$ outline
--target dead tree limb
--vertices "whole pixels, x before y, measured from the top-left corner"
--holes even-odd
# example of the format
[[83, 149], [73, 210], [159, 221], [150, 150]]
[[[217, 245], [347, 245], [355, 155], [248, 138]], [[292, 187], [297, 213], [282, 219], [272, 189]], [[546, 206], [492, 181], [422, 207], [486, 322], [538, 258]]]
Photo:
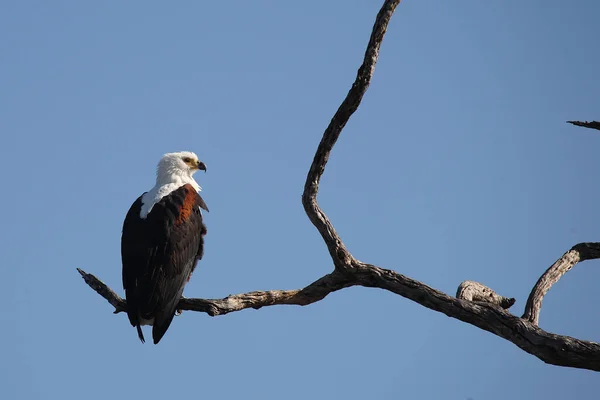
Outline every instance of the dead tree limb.
[[318, 230], [326, 244], [336, 269], [344, 269], [351, 268], [356, 261], [342, 242], [330, 221], [321, 209], [316, 200], [320, 179], [323, 174], [330, 154], [344, 127], [353, 113], [357, 110], [373, 76], [381, 44], [391, 18], [400, 0], [394, 1], [385, 1], [376, 18], [375, 22], [362, 64], [358, 70], [356, 78], [351, 88], [330, 122], [324, 133], [316, 152], [306, 180], [302, 197], [302, 202], [308, 217]]
[[[538, 281], [530, 294], [523, 317], [515, 316], [506, 310], [515, 303], [515, 299], [501, 296], [488, 287], [473, 281], [465, 281], [459, 286], [456, 298], [391, 270], [381, 268], [355, 259], [345, 246], [330, 221], [317, 202], [319, 183], [332, 149], [349, 119], [357, 109], [373, 75], [381, 43], [392, 15], [400, 0], [386, 0], [378, 13], [363, 61], [353, 85], [325, 131], [308, 173], [302, 198], [302, 202], [308, 217], [318, 230], [327, 246], [334, 265], [334, 271], [302, 289], [288, 290], [258, 291], [229, 296], [222, 299], [194, 299], [182, 298], [179, 304], [180, 310], [205, 312], [213, 317], [249, 308], [258, 309], [262, 307], [276, 305], [306, 305], [322, 300], [330, 293], [352, 286], [360, 286], [384, 289], [402, 296], [430, 309], [470, 324], [510, 341], [525, 351], [550, 364], [600, 371], [600, 344], [546, 332], [537, 326], [542, 299], [552, 285], [579, 261], [600, 258], [600, 243], [582, 243], [575, 246], [550, 267]], [[127, 307], [126, 302], [95, 276], [78, 269], [87, 284], [110, 303], [117, 313], [125, 311]]]
[[600, 130], [600, 122], [598, 121], [589, 121], [591, 122], [585, 121], [566, 121], [576, 126], [584, 127], [594, 129]]
[[543, 298], [549, 289], [567, 272], [579, 262], [582, 261], [600, 258], [600, 243], [581, 243], [574, 246], [568, 251], [551, 266], [546, 271], [537, 281], [530, 294], [525, 307], [525, 311], [522, 317], [536, 325], [538, 325], [540, 309]]

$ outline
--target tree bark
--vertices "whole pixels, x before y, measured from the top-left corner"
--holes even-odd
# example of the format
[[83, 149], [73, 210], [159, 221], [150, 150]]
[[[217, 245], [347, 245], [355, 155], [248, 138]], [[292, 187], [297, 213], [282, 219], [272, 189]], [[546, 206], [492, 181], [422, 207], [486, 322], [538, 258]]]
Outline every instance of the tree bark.
[[[178, 306], [180, 310], [204, 312], [212, 316], [222, 315], [250, 308], [259, 309], [266, 306], [281, 305], [306, 305], [322, 300], [330, 293], [352, 286], [360, 286], [384, 289], [416, 302], [423, 306], [492, 333], [513, 343], [525, 351], [550, 364], [600, 371], [600, 344], [545, 332], [537, 326], [543, 297], [555, 282], [580, 261], [600, 258], [600, 243], [579, 243], [567, 252], [542, 275], [532, 290], [521, 318], [512, 314], [508, 310], [516, 300], [502, 296], [482, 284], [467, 280], [458, 287], [457, 296], [453, 297], [394, 271], [359, 261], [347, 249], [330, 221], [317, 202], [320, 179], [324, 172], [330, 154], [344, 127], [353, 113], [357, 110], [373, 76], [381, 44], [391, 18], [401, 0], [386, 0], [378, 13], [362, 64], [358, 70], [354, 83], [324, 133], [309, 170], [302, 197], [302, 203], [308, 217], [320, 234], [326, 244], [333, 262], [334, 270], [302, 289], [288, 290], [257, 291], [229, 296], [222, 299], [198, 299], [182, 298]], [[112, 305], [117, 313], [126, 311], [127, 303], [95, 276], [78, 269], [86, 283]], [[586, 122], [568, 121], [576, 125], [600, 129], [599, 122]]]

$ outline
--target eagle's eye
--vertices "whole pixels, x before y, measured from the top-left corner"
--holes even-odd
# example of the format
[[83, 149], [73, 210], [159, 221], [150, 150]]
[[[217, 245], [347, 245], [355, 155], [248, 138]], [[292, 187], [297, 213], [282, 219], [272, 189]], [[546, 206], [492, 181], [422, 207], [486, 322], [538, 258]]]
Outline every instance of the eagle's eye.
[[191, 160], [192, 159], [188, 157], [184, 157], [183, 160], [185, 163], [189, 163]]

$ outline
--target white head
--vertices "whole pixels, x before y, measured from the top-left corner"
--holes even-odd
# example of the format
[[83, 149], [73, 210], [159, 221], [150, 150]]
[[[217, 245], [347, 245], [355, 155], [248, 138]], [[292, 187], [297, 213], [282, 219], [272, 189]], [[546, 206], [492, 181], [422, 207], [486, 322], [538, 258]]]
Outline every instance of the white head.
[[188, 183], [195, 187], [196, 190], [200, 190], [200, 186], [193, 178], [193, 174], [199, 170], [207, 171], [204, 163], [200, 161], [195, 153], [187, 151], [181, 151], [183, 152], [166, 153], [160, 160], [157, 167], [157, 175], [156, 182], [157, 186], [161, 186], [171, 184], [178, 184], [182, 185]]
[[159, 162], [157, 168], [156, 186], [142, 196], [142, 205], [140, 213], [140, 218], [146, 218], [156, 203], [169, 194], [180, 187], [186, 184], [192, 185], [196, 191], [200, 191], [201, 187], [193, 178], [193, 174], [199, 170], [207, 171], [204, 163], [199, 160], [195, 153], [186, 151], [181, 152], [169, 153], [164, 155]]

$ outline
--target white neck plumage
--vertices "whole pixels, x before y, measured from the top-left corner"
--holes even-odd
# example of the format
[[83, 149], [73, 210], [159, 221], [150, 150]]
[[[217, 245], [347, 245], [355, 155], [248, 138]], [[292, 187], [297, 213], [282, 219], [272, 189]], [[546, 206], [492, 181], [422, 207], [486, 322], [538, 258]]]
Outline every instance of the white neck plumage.
[[194, 179], [190, 171], [186, 171], [173, 167], [167, 168], [163, 168], [159, 167], [157, 170], [157, 175], [155, 188], [170, 185], [177, 185], [177, 188], [182, 186], [188, 184], [192, 185], [196, 191], [201, 191], [201, 187]]
[[157, 171], [156, 185], [142, 197], [142, 206], [140, 216], [142, 219], [146, 218], [156, 203], [160, 201], [163, 197], [168, 195], [175, 190], [186, 184], [190, 184], [197, 192], [201, 191], [201, 187], [193, 178], [190, 172], [173, 167], [163, 168], [160, 165]]

